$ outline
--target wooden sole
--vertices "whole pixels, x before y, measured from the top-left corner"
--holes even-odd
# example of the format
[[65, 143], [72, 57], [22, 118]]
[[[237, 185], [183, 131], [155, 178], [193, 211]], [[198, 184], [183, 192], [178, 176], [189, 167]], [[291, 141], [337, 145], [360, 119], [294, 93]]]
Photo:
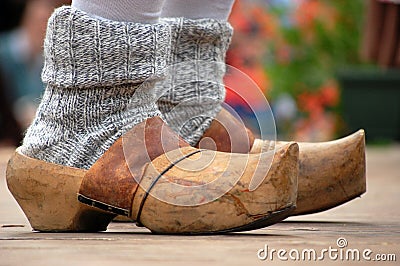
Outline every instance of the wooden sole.
[[85, 170], [53, 164], [30, 158], [24, 155], [18, 150], [17, 150], [9, 161], [7, 168], [7, 184], [10, 191], [24, 212], [34, 230], [45, 232], [78, 232], [82, 231], [89, 232], [105, 231], [108, 225], [115, 216], [115, 215], [101, 211], [92, 207], [84, 205], [78, 202], [77, 195]]
[[[280, 222], [290, 216], [290, 214], [297, 208], [293, 205], [288, 207], [287, 207], [280, 210], [274, 211], [268, 214], [263, 217], [256, 220], [255, 221], [245, 225], [218, 231], [193, 232], [179, 233], [177, 234], [184, 235], [202, 235], [219, 234], [223, 234], [241, 232], [255, 230], [267, 227], [276, 223]], [[152, 232], [158, 234], [166, 234], [161, 232]], [[170, 234], [172, 233], [167, 233]]]

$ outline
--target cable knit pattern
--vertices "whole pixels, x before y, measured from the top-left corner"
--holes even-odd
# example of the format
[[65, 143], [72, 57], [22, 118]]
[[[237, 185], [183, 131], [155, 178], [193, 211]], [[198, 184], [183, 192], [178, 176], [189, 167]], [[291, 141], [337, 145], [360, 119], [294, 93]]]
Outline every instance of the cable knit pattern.
[[161, 95], [157, 102], [159, 108], [168, 125], [178, 133], [188, 142], [192, 145], [196, 145], [204, 132], [221, 109], [221, 105], [225, 97], [225, 90], [223, 82], [225, 71], [225, 55], [231, 40], [233, 30], [229, 23], [223, 20], [207, 19], [200, 19], [194, 20], [182, 18], [164, 18], [163, 20], [171, 25], [171, 54], [168, 60], [169, 65], [167, 78], [156, 85], [157, 95]]
[[156, 81], [163, 77], [170, 46], [170, 27], [167, 23], [145, 24], [118, 22], [93, 18], [85, 13], [70, 7], [63, 7], [56, 10], [49, 20], [45, 43], [45, 66], [41, 77], [47, 86], [35, 119], [26, 134], [21, 151], [28, 156], [53, 163], [87, 169], [122, 135], [135, 125], [149, 118], [160, 114], [156, 105], [154, 86]]

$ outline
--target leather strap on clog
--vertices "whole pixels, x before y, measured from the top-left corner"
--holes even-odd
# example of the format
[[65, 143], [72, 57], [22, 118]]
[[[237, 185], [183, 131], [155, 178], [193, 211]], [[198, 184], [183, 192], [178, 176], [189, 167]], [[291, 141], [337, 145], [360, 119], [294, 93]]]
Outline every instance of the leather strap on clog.
[[114, 143], [110, 148], [88, 171], [85, 175], [82, 181], [78, 196], [80, 202], [97, 207], [106, 211], [110, 211], [117, 214], [128, 216], [130, 215], [131, 206], [142, 175], [143, 168], [155, 158], [169, 151], [189, 145], [185, 142], [165, 124], [161, 118], [157, 117], [153, 117], [137, 125]]

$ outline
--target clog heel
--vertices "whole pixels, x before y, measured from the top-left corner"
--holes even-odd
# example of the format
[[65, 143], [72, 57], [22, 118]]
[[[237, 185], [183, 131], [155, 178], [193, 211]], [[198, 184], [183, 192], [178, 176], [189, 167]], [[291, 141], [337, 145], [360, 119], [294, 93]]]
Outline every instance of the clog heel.
[[106, 230], [108, 224], [113, 219], [114, 215], [104, 212], [99, 212], [99, 210], [79, 203], [76, 198], [82, 179], [86, 172], [85, 170], [53, 164], [30, 158], [24, 155], [17, 149], [8, 164], [7, 171], [7, 184], [9, 189], [28, 219], [33, 229], [37, 231], [47, 232], [90, 231], [90, 232]]

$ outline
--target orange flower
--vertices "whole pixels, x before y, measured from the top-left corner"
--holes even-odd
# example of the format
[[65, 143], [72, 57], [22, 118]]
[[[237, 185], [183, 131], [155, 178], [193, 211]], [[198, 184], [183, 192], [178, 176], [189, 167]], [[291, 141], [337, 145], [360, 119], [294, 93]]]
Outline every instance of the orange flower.
[[316, 118], [322, 115], [324, 110], [323, 105], [318, 94], [307, 92], [302, 92], [298, 97], [298, 101], [299, 109], [309, 113], [310, 117], [315, 118]]
[[320, 2], [315, 0], [304, 0], [306, 1], [301, 1], [301, 2], [297, 9], [295, 13], [295, 20], [300, 27], [303, 28], [310, 28], [314, 23], [320, 12], [322, 6]]
[[326, 106], [332, 107], [337, 105], [339, 102], [339, 90], [337, 84], [333, 81], [329, 81], [321, 87], [320, 92], [320, 97], [321, 102]]
[[304, 33], [305, 36], [308, 41], [313, 41], [315, 32], [313, 28], [316, 22], [322, 22], [326, 30], [333, 30], [337, 19], [337, 13], [335, 9], [331, 6], [323, 1], [317, 0], [302, 0], [294, 13], [294, 20], [298, 26]]
[[254, 6], [251, 10], [251, 17], [256, 25], [259, 27], [259, 34], [262, 36], [269, 38], [274, 38], [272, 37], [278, 35], [279, 29], [279, 22], [277, 18], [270, 14], [264, 9], [263, 9], [258, 6]]
[[309, 113], [310, 117], [315, 118], [320, 117], [324, 112], [324, 107], [327, 106], [332, 107], [337, 105], [339, 101], [339, 90], [337, 84], [333, 81], [328, 81], [322, 86], [319, 91], [311, 93], [306, 91], [302, 93], [298, 96], [298, 101], [299, 109]]

